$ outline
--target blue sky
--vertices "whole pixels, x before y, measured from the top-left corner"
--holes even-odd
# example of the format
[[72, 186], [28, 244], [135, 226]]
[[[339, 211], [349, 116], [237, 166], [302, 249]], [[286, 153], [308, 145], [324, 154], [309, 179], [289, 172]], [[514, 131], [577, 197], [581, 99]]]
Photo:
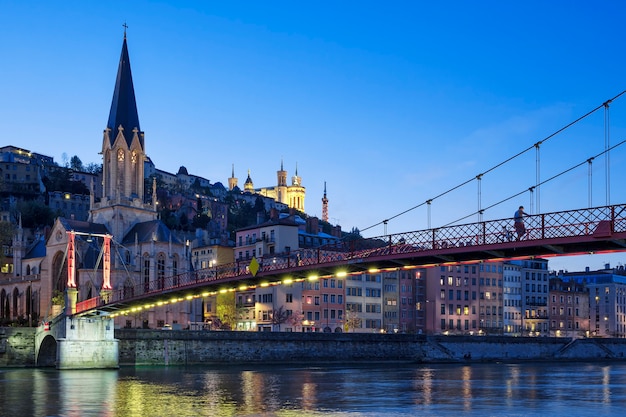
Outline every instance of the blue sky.
[[[2, 60], [0, 83], [0, 111], [3, 128], [3, 142], [55, 157], [78, 155], [84, 163], [100, 162], [102, 133], [107, 121], [123, 35], [123, 22], [128, 24], [128, 43], [142, 130], [146, 133], [146, 151], [158, 168], [175, 173], [182, 164], [192, 173], [226, 185], [233, 164], [241, 185], [250, 169], [255, 186], [273, 186], [282, 160], [290, 178], [296, 167], [307, 190], [306, 212], [320, 217], [324, 180], [328, 191], [330, 220], [348, 230], [357, 226], [368, 237], [385, 233], [381, 221], [409, 210], [386, 225], [389, 233], [427, 228], [428, 215], [424, 202], [478, 175], [545, 138], [626, 89], [623, 31], [626, 6], [621, 1], [427, 2], [412, 1], [224, 2], [196, 1], [0, 1], [0, 52]], [[604, 111], [599, 111], [541, 145], [539, 172], [542, 181], [603, 151], [605, 142]], [[534, 185], [538, 173], [534, 149], [485, 175], [481, 183], [481, 207], [487, 207]], [[589, 173], [586, 165], [541, 188], [539, 209], [546, 212], [588, 207]], [[479, 203], [476, 180], [432, 202], [431, 226], [441, 226], [476, 212]], [[626, 144], [611, 152], [610, 203], [624, 203]], [[626, 254], [556, 259], [549, 264], [555, 269], [595, 268], [626, 261]], [[610, 143], [624, 141], [626, 102], [625, 95], [610, 105]], [[593, 206], [606, 204], [606, 174], [603, 156], [594, 161], [592, 174]], [[531, 197], [527, 193], [484, 212], [484, 219], [509, 218], [520, 203], [529, 208]], [[462, 222], [476, 221], [475, 214]]]

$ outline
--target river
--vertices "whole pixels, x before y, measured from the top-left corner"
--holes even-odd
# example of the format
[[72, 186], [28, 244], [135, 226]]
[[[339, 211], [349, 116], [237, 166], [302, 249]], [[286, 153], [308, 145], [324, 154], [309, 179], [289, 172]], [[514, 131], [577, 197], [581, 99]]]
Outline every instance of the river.
[[533, 363], [511, 364], [489, 363], [455, 364], [409, 364], [265, 366], [123, 367], [118, 370], [80, 370], [60, 371], [52, 369], [0, 369], [0, 416], [77, 416], [135, 417], [170, 416], [274, 416], [293, 417], [322, 416], [482, 416], [622, 416], [626, 411], [626, 362], [608, 363]]

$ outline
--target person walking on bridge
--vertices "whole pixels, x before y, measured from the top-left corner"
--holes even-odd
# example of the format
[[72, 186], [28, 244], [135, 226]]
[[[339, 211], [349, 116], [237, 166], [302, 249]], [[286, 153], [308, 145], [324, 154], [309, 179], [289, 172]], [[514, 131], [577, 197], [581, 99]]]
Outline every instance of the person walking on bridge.
[[526, 232], [525, 224], [523, 219], [523, 215], [524, 216], [528, 215], [524, 212], [524, 207], [520, 206], [518, 210], [515, 212], [514, 217], [514, 224], [515, 230], [517, 234], [517, 239], [519, 242]]

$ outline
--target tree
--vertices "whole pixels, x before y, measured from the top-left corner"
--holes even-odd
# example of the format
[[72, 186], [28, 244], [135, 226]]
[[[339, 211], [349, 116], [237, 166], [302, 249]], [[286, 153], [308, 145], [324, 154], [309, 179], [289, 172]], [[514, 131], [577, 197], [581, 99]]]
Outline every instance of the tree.
[[280, 326], [288, 320], [288, 316], [286, 311], [284, 310], [283, 306], [282, 306], [277, 309], [273, 310], [271, 320], [272, 325], [277, 326], [278, 326], [278, 330], [280, 333]]
[[346, 331], [351, 330], [362, 327], [361, 326], [361, 319], [358, 315], [358, 313], [351, 308], [352, 309], [346, 309], [345, 316], [345, 323]]
[[17, 202], [15, 209], [16, 220], [19, 216], [18, 213], [20, 213], [22, 218], [23, 227], [28, 228], [42, 228], [46, 226], [52, 226], [55, 218], [57, 214], [52, 209], [41, 202], [36, 200], [26, 200]]
[[235, 300], [235, 292], [227, 292], [225, 293], [219, 293], [216, 298], [216, 305], [217, 303], [216, 312], [217, 317], [222, 324], [222, 330], [231, 330], [236, 328], [237, 320], [237, 312]]
[[304, 318], [304, 315], [302, 311], [295, 311], [290, 315], [289, 315], [287, 319], [287, 323], [293, 326], [293, 328], [297, 330], [298, 327], [300, 327]]
[[94, 174], [98, 174], [102, 172], [103, 169], [102, 164], [93, 163], [89, 163], [84, 167], [86, 172]]
[[75, 171], [84, 171], [83, 163], [82, 162], [78, 156], [75, 155], [71, 157], [70, 162], [70, 168]]

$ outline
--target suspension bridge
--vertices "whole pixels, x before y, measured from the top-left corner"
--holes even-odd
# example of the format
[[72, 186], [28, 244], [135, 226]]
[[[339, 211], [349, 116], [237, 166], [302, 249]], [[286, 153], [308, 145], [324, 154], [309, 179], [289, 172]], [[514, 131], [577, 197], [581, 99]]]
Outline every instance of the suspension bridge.
[[[75, 276], [74, 235], [68, 239], [67, 294], [64, 314], [47, 323], [48, 329], [40, 332], [37, 346], [45, 348], [45, 340], [55, 339], [66, 343], [57, 362], [69, 367], [80, 366], [81, 361], [69, 358], [79, 350], [83, 356], [105, 355], [105, 360], [99, 361], [105, 368], [116, 362], [112, 328], [112, 318], [172, 303], [205, 297], [222, 292], [245, 291], [260, 287], [389, 270], [421, 268], [431, 266], [574, 255], [608, 253], [626, 251], [626, 203], [611, 204], [609, 153], [625, 143], [609, 144], [609, 104], [623, 95], [624, 91], [551, 135], [465, 182], [398, 214], [362, 230], [362, 232], [383, 224], [385, 228], [383, 235], [365, 238], [358, 234], [349, 234], [336, 242], [314, 248], [293, 250], [268, 256], [239, 259], [235, 262], [158, 278], [154, 280], [114, 285], [110, 282], [111, 260], [111, 235], [103, 234], [101, 274], [102, 282], [99, 295], [78, 301]], [[547, 141], [592, 114], [603, 109], [605, 113], [605, 137], [603, 150], [580, 161], [548, 179], [540, 177], [540, 149]], [[534, 184], [491, 205], [483, 206], [481, 187], [485, 175], [533, 149], [536, 153], [536, 178]], [[585, 165], [589, 166], [589, 207], [541, 213], [539, 188], [568, 173]], [[434, 201], [475, 180], [478, 186], [478, 206], [475, 212], [440, 227], [431, 227], [430, 212]], [[512, 217], [485, 221], [483, 215], [487, 210], [525, 194], [531, 194], [531, 213], [523, 218], [526, 229], [525, 234], [517, 235]], [[428, 208], [428, 228], [398, 233], [387, 233], [387, 222], [423, 206]], [[592, 206], [591, 164], [601, 156], [605, 157], [606, 205]], [[77, 336], [76, 323], [97, 328], [82, 333], [96, 334], [92, 350], [84, 354], [85, 337]], [[471, 216], [477, 216], [476, 221], [466, 222]]]

